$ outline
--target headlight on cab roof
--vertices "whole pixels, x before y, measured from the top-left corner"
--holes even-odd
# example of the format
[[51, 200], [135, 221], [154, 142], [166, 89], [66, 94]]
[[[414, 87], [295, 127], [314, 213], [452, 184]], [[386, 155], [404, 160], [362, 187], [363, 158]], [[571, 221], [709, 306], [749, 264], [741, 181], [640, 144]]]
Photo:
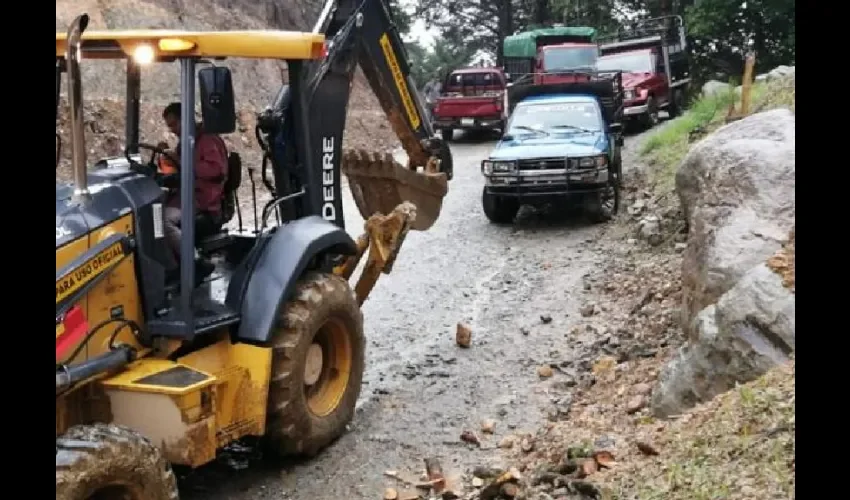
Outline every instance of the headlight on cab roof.
[[579, 161], [579, 167], [586, 167], [584, 168], [593, 167], [603, 167], [607, 165], [607, 158], [605, 155], [598, 156], [581, 158]]
[[482, 173], [485, 175], [490, 175], [509, 174], [515, 172], [516, 168], [516, 162], [510, 161], [484, 160], [482, 163]]

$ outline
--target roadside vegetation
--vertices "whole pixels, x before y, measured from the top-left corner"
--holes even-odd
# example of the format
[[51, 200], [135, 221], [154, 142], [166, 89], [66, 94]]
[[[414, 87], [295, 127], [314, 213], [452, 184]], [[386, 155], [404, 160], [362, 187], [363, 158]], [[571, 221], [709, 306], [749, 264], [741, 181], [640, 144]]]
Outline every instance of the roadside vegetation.
[[778, 367], [757, 380], [739, 387], [694, 410], [659, 433], [664, 438], [657, 443], [658, 455], [641, 460], [623, 463], [621, 467], [615, 467], [602, 479], [607, 498], [613, 500], [639, 499], [643, 500], [784, 499], [794, 498], [795, 477], [795, 368], [793, 360], [789, 365]]
[[[639, 152], [646, 161], [649, 167], [648, 171], [649, 183], [657, 193], [667, 193], [673, 189], [676, 169], [693, 143], [725, 124], [731, 106], [734, 105], [736, 110], [740, 110], [740, 94], [734, 90], [734, 84], [729, 91], [714, 94], [697, 98], [685, 114], [662, 127], [644, 142]], [[751, 112], [758, 112], [785, 106], [795, 112], [795, 80], [793, 76], [764, 83], [755, 83], [752, 88], [751, 101]]]

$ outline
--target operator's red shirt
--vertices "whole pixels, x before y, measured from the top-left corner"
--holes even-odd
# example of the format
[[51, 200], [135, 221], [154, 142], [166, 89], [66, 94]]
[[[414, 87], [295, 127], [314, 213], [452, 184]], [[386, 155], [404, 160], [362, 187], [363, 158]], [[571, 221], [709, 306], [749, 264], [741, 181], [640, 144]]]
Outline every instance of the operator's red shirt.
[[[213, 214], [219, 214], [224, 193], [224, 184], [227, 173], [227, 150], [223, 140], [218, 135], [204, 133], [201, 127], [197, 124], [194, 151], [195, 179], [194, 192], [195, 212], [205, 212]], [[171, 205], [180, 209], [179, 196], [173, 196]], [[178, 144], [175, 152], [180, 155], [180, 144]]]

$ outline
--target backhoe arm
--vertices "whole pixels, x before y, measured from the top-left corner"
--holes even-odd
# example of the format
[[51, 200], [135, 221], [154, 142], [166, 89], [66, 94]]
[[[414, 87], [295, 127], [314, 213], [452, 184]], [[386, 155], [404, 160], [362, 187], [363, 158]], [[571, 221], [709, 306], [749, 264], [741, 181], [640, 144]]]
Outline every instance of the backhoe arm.
[[[357, 240], [358, 254], [337, 267], [335, 272], [349, 278], [368, 250], [367, 262], [355, 289], [359, 302], [363, 302], [382, 272], [388, 274], [408, 230], [428, 230], [438, 217], [452, 171], [452, 158], [448, 146], [436, 137], [424, 111], [422, 100], [410, 77], [410, 67], [405, 50], [384, 0], [328, 0], [313, 31], [326, 36], [328, 52], [322, 60], [289, 63], [290, 83], [281, 90], [273, 106], [258, 117], [259, 136], [273, 167], [274, 186], [264, 178], [278, 203], [277, 213], [285, 220], [316, 214], [344, 229], [341, 174], [346, 174], [352, 195], [365, 222], [365, 234]], [[407, 167], [396, 163], [388, 152], [346, 151], [342, 149], [348, 106], [355, 70], [359, 64], [409, 159]], [[299, 200], [289, 204], [293, 196]]]
[[[430, 158], [439, 154], [438, 145], [434, 143], [434, 131], [424, 111], [422, 100], [410, 75], [410, 66], [404, 46], [384, 0], [328, 0], [313, 32], [323, 33], [335, 44], [345, 45], [349, 40], [358, 45], [356, 59], [360, 66], [400, 142], [408, 155], [411, 166], [426, 167]], [[344, 30], [346, 23], [354, 23], [354, 29], [349, 31]], [[335, 47], [330, 46], [329, 57], [333, 55]]]

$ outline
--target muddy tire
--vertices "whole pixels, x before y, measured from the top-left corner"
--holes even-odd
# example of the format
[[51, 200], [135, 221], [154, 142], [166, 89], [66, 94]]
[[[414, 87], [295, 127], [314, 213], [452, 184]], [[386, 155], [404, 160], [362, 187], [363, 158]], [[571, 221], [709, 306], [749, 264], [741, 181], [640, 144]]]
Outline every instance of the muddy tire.
[[609, 181], [605, 189], [590, 200], [588, 210], [591, 221], [595, 223], [602, 223], [610, 221], [617, 213], [619, 209], [620, 193], [620, 187], [617, 181], [609, 171]]
[[281, 319], [272, 339], [273, 348], [272, 371], [268, 404], [267, 449], [277, 456], [313, 456], [339, 437], [353, 417], [362, 382], [365, 345], [362, 314], [353, 292], [346, 281], [340, 277], [325, 273], [308, 273], [297, 285], [292, 299], [281, 308]]
[[440, 129], [440, 133], [443, 140], [443, 141], [448, 142], [452, 140], [453, 139], [454, 131], [452, 128], [442, 128], [444, 129]]
[[642, 124], [645, 129], [650, 129], [657, 125], [660, 122], [658, 106], [656, 101], [654, 97], [650, 96], [647, 100], [647, 110], [645, 114], [641, 116], [641, 120]]
[[56, 500], [175, 500], [179, 498], [175, 476], [160, 450], [142, 435], [128, 428], [110, 424], [74, 426], [56, 440]]
[[486, 216], [490, 222], [498, 224], [508, 224], [512, 222], [519, 211], [520, 206], [518, 200], [511, 198], [505, 198], [487, 193], [485, 189], [482, 193], [482, 208]]
[[668, 110], [670, 118], [674, 118], [682, 114], [686, 106], [685, 101], [685, 97], [683, 89], [674, 89], [672, 93], [671, 101]]

